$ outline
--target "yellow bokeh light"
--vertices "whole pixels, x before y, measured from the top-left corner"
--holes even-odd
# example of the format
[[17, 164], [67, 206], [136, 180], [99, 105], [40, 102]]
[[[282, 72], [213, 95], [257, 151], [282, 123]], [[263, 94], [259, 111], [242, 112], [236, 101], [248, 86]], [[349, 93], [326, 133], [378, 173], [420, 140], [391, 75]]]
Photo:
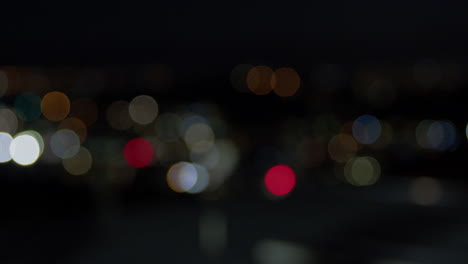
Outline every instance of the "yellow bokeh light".
[[63, 159], [62, 163], [66, 171], [72, 175], [82, 175], [88, 172], [90, 169], [92, 165], [92, 156], [88, 149], [84, 148], [86, 147], [81, 146], [80, 149], [77, 154], [70, 158]]
[[380, 178], [381, 170], [379, 162], [375, 159], [371, 157], [365, 156], [367, 157], [357, 157], [350, 160], [345, 164], [344, 171], [345, 179], [351, 184], [357, 186], [366, 186], [374, 184]]
[[246, 82], [247, 80], [247, 86], [251, 91], [253, 93], [257, 95], [265, 95], [271, 92], [272, 88], [272, 80], [274, 73], [272, 69], [268, 66], [260, 65], [250, 69], [247, 75]]
[[43, 114], [48, 120], [53, 121], [60, 121], [66, 118], [70, 111], [70, 102], [68, 98], [64, 93], [55, 91], [56, 92], [51, 92], [46, 94], [42, 99], [41, 104], [41, 109]]
[[301, 80], [299, 75], [293, 68], [284, 67], [276, 70], [272, 77], [272, 83], [273, 91], [278, 95], [282, 97], [289, 97], [295, 95], [299, 89], [301, 84]]

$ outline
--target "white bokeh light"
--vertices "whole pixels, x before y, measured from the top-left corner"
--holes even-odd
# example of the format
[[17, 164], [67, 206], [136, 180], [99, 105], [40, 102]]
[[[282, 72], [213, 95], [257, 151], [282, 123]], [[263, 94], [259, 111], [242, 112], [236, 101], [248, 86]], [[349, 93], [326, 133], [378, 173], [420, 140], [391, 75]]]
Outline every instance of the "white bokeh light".
[[13, 139], [11, 135], [7, 133], [1, 132], [0, 133], [0, 163], [4, 163], [10, 161], [11, 159], [10, 151], [9, 150], [11, 143]]
[[40, 155], [40, 148], [39, 144], [35, 138], [31, 135], [23, 134], [15, 137], [11, 143], [9, 148], [11, 157], [14, 161], [20, 165], [26, 166], [32, 164], [36, 162]]

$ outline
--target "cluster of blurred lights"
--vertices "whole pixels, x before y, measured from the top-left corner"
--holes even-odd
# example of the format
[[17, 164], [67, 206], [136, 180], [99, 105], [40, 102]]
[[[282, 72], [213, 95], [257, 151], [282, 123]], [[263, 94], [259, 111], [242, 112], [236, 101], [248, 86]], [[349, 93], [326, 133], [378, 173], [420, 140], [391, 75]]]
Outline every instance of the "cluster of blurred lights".
[[[91, 98], [83, 97], [72, 100], [62, 91], [48, 91], [48, 82], [43, 80], [43, 86], [38, 93], [29, 90], [16, 94], [12, 106], [3, 105], [0, 109], [0, 164], [12, 161], [22, 166], [29, 166], [41, 160], [49, 164], [60, 162], [70, 175], [83, 175], [90, 171], [94, 163], [103, 162], [98, 159], [93, 161], [93, 154], [102, 149], [106, 164], [110, 164], [109, 169], [111, 175], [130, 175], [134, 176], [137, 169], [153, 166], [157, 164], [167, 168], [166, 181], [171, 190], [178, 193], [195, 194], [218, 189], [225, 182], [235, 169], [240, 157], [238, 146], [226, 134], [224, 121], [214, 105], [206, 103], [194, 104], [177, 111], [160, 113], [159, 104], [151, 95], [138, 95], [128, 102], [123, 100], [114, 101], [106, 109], [105, 118], [112, 129], [138, 135], [130, 139], [94, 139], [97, 144], [89, 144], [89, 148], [83, 146], [88, 137], [88, 128], [98, 121], [98, 106]], [[319, 115], [312, 123], [311, 132], [307, 131], [302, 134], [287, 126], [291, 134], [285, 137], [286, 145], [295, 144], [300, 167], [317, 167], [326, 160], [327, 150], [329, 157], [342, 172], [345, 181], [354, 186], [368, 186], [377, 182], [381, 176], [381, 165], [377, 159], [362, 153], [370, 148], [383, 149], [393, 142], [394, 132], [390, 123], [368, 114], [362, 115], [353, 120], [341, 124], [333, 114]], [[242, 64], [235, 67], [231, 74], [232, 85], [239, 91], [263, 95], [273, 92], [281, 97], [295, 96], [301, 86], [301, 78], [294, 69], [285, 67], [274, 70], [265, 65], [255, 66]], [[439, 151], [454, 150], [460, 142], [454, 123], [444, 120], [422, 120], [414, 130], [416, 142], [421, 148]], [[293, 166], [277, 163], [266, 170], [262, 182], [266, 191], [273, 196], [287, 196], [295, 189], [297, 178]], [[441, 186], [435, 179], [422, 177], [414, 181], [410, 191], [411, 198], [415, 203], [423, 205], [435, 204], [440, 198]], [[367, 89], [375, 93], [365, 92], [366, 98], [370, 104], [379, 105], [394, 100], [394, 85], [382, 79], [371, 78]], [[15, 77], [10, 81], [7, 73], [0, 71], [0, 96], [8, 95], [15, 85]], [[415, 67], [414, 74], [417, 79], [433, 70], [431, 63]], [[92, 74], [87, 77], [82, 76], [83, 86], [89, 76], [101, 77]], [[37, 131], [25, 129], [30, 126], [37, 127]], [[420, 81], [424, 87], [433, 85]], [[92, 96], [92, 90], [84, 94]], [[468, 124], [465, 132], [468, 138]], [[94, 150], [92, 145], [99, 145]]]
[[279, 68], [274, 71], [268, 66], [262, 65], [254, 66], [246, 64], [239, 64], [231, 71], [231, 83], [234, 88], [240, 92], [245, 92], [249, 91], [256, 95], [264, 95], [268, 94], [272, 91], [280, 97], [290, 97], [295, 95], [301, 87], [301, 79], [297, 71], [289, 67], [283, 67]]

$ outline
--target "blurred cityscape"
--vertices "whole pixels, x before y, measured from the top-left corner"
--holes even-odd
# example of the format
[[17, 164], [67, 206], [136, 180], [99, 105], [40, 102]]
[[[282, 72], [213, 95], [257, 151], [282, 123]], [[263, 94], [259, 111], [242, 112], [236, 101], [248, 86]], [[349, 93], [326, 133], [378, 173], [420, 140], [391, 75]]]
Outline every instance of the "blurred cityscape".
[[[397, 264], [468, 263], [468, 229], [466, 165], [468, 145], [468, 120], [465, 107], [468, 96], [467, 23], [462, 1], [408, 3], [398, 2], [378, 4], [320, 3], [303, 6], [256, 2], [247, 7], [232, 3], [188, 4], [183, 8], [165, 1], [144, 8], [138, 4], [77, 5], [75, 11], [57, 12], [62, 4], [38, 5], [35, 10], [6, 14], [0, 52], [0, 191], [2, 215], [0, 222], [0, 263], [242, 263], [267, 264], [348, 263]], [[8, 3], [5, 10], [23, 10], [16, 3]]]

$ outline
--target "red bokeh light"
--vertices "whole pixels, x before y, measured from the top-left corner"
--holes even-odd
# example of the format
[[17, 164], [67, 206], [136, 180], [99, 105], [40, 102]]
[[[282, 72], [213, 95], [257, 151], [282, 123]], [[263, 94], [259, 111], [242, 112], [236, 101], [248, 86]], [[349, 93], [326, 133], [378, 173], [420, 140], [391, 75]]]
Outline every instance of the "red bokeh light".
[[140, 138], [136, 138], [127, 142], [124, 148], [124, 157], [127, 163], [131, 166], [135, 168], [140, 168], [148, 166], [152, 160], [154, 155], [154, 151], [150, 142], [147, 140]]
[[276, 196], [282, 196], [287, 194], [291, 192], [294, 187], [296, 183], [296, 176], [293, 170], [289, 167], [285, 165], [276, 165], [268, 170], [265, 176], [264, 180], [266, 188], [270, 193]]

